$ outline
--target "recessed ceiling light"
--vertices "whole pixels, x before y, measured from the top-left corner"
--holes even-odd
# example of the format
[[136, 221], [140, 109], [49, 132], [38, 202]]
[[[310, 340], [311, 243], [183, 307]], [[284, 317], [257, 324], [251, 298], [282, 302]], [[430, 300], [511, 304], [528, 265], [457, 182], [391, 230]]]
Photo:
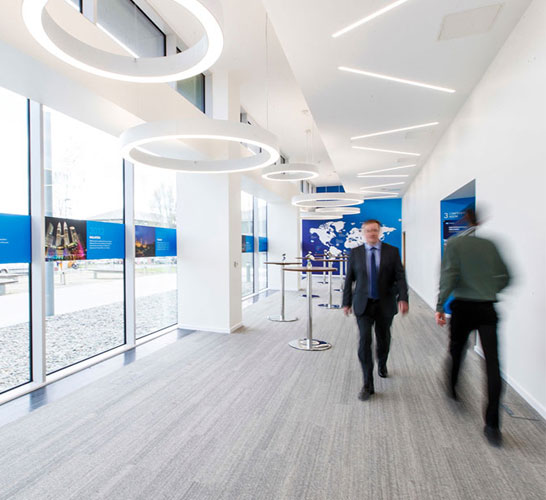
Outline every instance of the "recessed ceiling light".
[[403, 182], [398, 182], [382, 184], [378, 185], [368, 186], [361, 187], [360, 190], [365, 190], [378, 188], [383, 187], [399, 185], [405, 184], [405, 181], [401, 181]]
[[410, 176], [407, 174], [394, 174], [376, 175], [358, 174], [357, 177], [362, 178], [406, 178]]
[[389, 134], [399, 132], [427, 127], [434, 126], [439, 124], [439, 122], [432, 122], [429, 123], [418, 125], [395, 129], [379, 132], [363, 135], [353, 137], [349, 140], [353, 141], [359, 139], [367, 138], [377, 136]]
[[410, 164], [412, 165], [408, 165], [402, 166], [389, 168], [385, 169], [375, 170], [367, 172], [363, 172], [356, 175], [358, 176], [366, 176], [369, 174], [371, 174], [383, 172], [395, 170], [407, 168], [414, 167], [417, 165], [415, 164]]
[[421, 154], [420, 153], [408, 152], [399, 151], [382, 149], [366, 147], [362, 146], [352, 146], [353, 149], [358, 149], [372, 151], [389, 153], [406, 155], [415, 156], [421, 156]]
[[336, 38], [362, 25], [383, 14], [387, 12], [408, 1], [409, 0], [398, 0], [394, 2], [375, 12], [359, 20], [332, 34], [332, 38]]
[[379, 74], [365, 71], [347, 67], [341, 66], [337, 68], [342, 71], [350, 72], [363, 75], [396, 82], [410, 85], [417, 86], [449, 93], [454, 93], [457, 92], [453, 89], [442, 87], [432, 85], [420, 82]]

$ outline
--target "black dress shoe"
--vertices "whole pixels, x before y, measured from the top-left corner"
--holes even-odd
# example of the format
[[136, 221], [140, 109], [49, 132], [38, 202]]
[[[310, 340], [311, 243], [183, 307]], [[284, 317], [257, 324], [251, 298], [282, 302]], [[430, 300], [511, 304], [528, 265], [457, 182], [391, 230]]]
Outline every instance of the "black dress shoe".
[[371, 388], [367, 387], [363, 387], [359, 393], [358, 396], [359, 400], [364, 401], [368, 400], [374, 393], [374, 389], [372, 386]]
[[388, 376], [388, 371], [386, 366], [382, 367], [379, 367], [378, 370], [378, 375], [383, 378], [387, 378]]
[[498, 447], [502, 447], [502, 435], [500, 429], [498, 428], [487, 425], [485, 425], [484, 430], [484, 434], [488, 441], [491, 446]]

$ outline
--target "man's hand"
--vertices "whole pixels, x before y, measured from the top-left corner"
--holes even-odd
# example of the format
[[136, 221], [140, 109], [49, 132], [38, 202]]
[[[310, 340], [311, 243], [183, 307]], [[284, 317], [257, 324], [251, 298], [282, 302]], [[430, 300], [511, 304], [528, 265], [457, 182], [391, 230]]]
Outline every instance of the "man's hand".
[[349, 316], [352, 312], [352, 308], [349, 306], [344, 306], [343, 309], [344, 314], [347, 316]]
[[399, 301], [398, 304], [398, 308], [400, 313], [404, 315], [408, 313], [409, 309], [409, 305], [408, 302], [404, 301]]
[[444, 326], [446, 323], [446, 318], [445, 313], [441, 312], [437, 312], [435, 313], [435, 317], [436, 323], [440, 326]]

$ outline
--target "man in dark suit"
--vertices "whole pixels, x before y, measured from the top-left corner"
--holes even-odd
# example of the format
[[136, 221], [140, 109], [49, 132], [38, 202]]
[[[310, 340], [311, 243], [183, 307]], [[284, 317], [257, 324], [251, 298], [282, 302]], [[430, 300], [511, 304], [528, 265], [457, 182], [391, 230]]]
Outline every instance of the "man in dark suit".
[[[358, 356], [363, 370], [364, 384], [359, 394], [359, 399], [366, 402], [374, 392], [372, 344], [372, 328], [375, 324], [376, 350], [379, 376], [384, 378], [388, 376], [387, 363], [391, 339], [390, 328], [397, 309], [403, 314], [408, 313], [408, 290], [404, 271], [397, 248], [380, 241], [380, 233], [381, 225], [379, 221], [371, 219], [364, 222], [362, 228], [365, 244], [351, 250], [343, 294], [343, 310], [347, 316], [353, 309], [355, 314], [360, 333]], [[357, 283], [353, 293], [353, 282]]]

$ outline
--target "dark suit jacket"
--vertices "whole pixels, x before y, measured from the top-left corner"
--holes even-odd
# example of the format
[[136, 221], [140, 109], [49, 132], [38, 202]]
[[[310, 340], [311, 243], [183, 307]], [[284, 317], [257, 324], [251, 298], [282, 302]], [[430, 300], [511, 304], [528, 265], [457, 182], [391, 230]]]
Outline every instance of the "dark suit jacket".
[[[379, 305], [383, 316], [394, 316], [397, 312], [397, 301], [408, 301], [408, 291], [404, 269], [401, 263], [398, 248], [382, 242], [381, 247], [380, 264], [378, 278]], [[363, 315], [368, 301], [368, 278], [366, 262], [366, 247], [362, 245], [351, 250], [349, 258], [346, 279], [343, 294], [343, 307], [352, 305], [355, 315]], [[353, 293], [353, 282], [357, 283]]]

